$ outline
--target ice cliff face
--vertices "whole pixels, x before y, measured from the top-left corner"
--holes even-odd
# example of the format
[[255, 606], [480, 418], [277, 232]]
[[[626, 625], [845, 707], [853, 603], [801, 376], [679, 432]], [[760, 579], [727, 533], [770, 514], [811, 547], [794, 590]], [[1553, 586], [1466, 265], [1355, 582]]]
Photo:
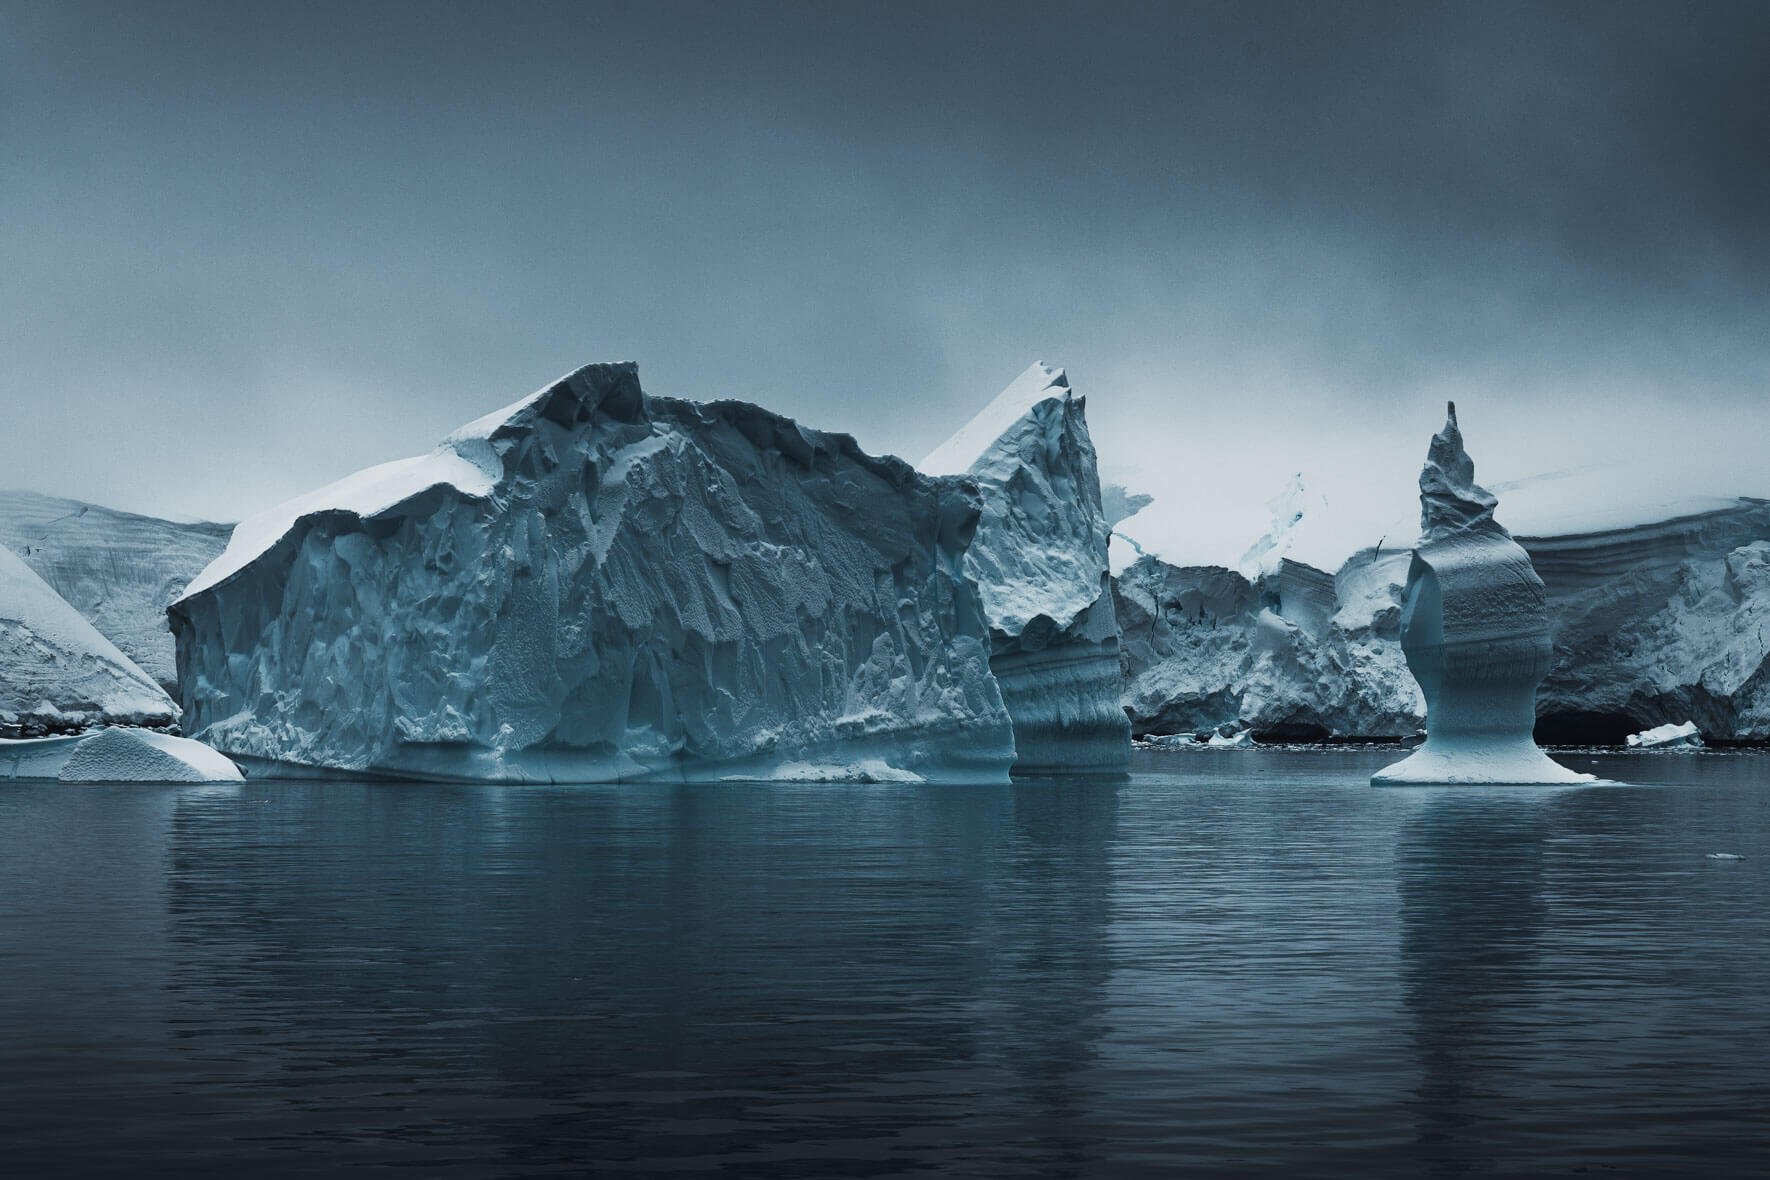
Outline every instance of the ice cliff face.
[[119, 649], [169, 693], [176, 693], [174, 647], [165, 608], [225, 548], [230, 526], [204, 523], [184, 524], [27, 492], [0, 493], [0, 540]]
[[1135, 733], [1142, 735], [1200, 732], [1225, 725], [1245, 727], [1262, 741], [1296, 741], [1362, 737], [1398, 737], [1414, 733], [1424, 719], [1424, 704], [1399, 648], [1400, 593], [1408, 559], [1406, 550], [1377, 555], [1368, 551], [1349, 561], [1338, 577], [1287, 560], [1274, 575], [1251, 581], [1241, 572], [1220, 567], [1178, 567], [1146, 556], [1118, 575], [1114, 587], [1125, 679], [1124, 702]]
[[74, 732], [106, 724], [169, 727], [178, 721], [178, 711], [167, 694], [10, 550], [0, 546], [0, 736], [15, 738]]
[[976, 492], [963, 480], [926, 478], [898, 460], [865, 455], [848, 436], [820, 433], [748, 404], [647, 397], [632, 365], [593, 365], [452, 435], [434, 454], [377, 468], [241, 524], [224, 553], [171, 609], [188, 731], [228, 754], [351, 771], [517, 781], [756, 777], [1005, 781], [1014, 750], [1010, 723], [989, 667], [989, 631], [978, 593], [961, 568], [981, 512]]
[[1591, 533], [1521, 539], [1547, 586], [1555, 659], [1538, 697], [1539, 734], [1546, 740], [1621, 741], [1627, 733], [1692, 720], [1708, 738], [1770, 740], [1770, 500], [1739, 500], [1722, 507], [1665, 520]]
[[1085, 420], [1084, 399], [1074, 394], [1064, 373], [1035, 363], [959, 432], [923, 460], [921, 471], [936, 476], [967, 474], [977, 482], [983, 501], [982, 520], [964, 558], [964, 573], [978, 588], [989, 624], [992, 669], [1013, 722], [1017, 773], [1125, 773], [1131, 732], [1120, 704], [1118, 632], [1108, 567], [1109, 528], [1104, 517], [1094, 449]]
[[1434, 437], [1420, 478], [1422, 534], [1413, 552], [1401, 605], [1400, 642], [1408, 664], [1427, 702], [1427, 741], [1408, 758], [1372, 776], [1377, 783], [1547, 783], [1591, 780], [1550, 760], [1533, 743], [1536, 690], [1552, 663], [1545, 589], [1527, 554], [1494, 519], [1495, 497], [1474, 482], [1474, 465], [1464, 448], [1453, 404], [1445, 428]]

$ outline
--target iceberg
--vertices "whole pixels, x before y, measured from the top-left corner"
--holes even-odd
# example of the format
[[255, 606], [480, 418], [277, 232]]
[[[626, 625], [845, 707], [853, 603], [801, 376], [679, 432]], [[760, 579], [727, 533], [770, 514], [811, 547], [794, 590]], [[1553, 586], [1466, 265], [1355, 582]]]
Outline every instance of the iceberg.
[[1399, 647], [1400, 600], [1408, 553], [1397, 549], [1380, 555], [1360, 554], [1336, 576], [1284, 559], [1275, 574], [1251, 580], [1239, 571], [1218, 566], [1176, 566], [1146, 555], [1121, 572], [1113, 584], [1124, 671], [1124, 705], [1140, 737], [1204, 731], [1229, 724], [1250, 731], [1256, 740], [1271, 742], [1410, 736], [1424, 720], [1424, 702]]
[[1700, 732], [1694, 721], [1680, 724], [1667, 724], [1638, 733], [1627, 735], [1626, 744], [1629, 748], [1640, 749], [1697, 748], [1702, 746]]
[[10, 550], [0, 546], [0, 734], [16, 738], [80, 731], [100, 725], [171, 727], [179, 721], [179, 712], [167, 693]]
[[197, 574], [223, 551], [231, 526], [206, 523], [182, 523], [29, 492], [0, 493], [0, 544], [9, 548], [117, 648], [171, 695], [176, 693], [175, 652], [165, 610]]
[[975, 480], [982, 496], [982, 519], [964, 556], [964, 575], [977, 586], [989, 624], [990, 664], [1013, 724], [1016, 774], [1124, 774], [1128, 766], [1131, 728], [1122, 708], [1119, 637], [1108, 564], [1109, 527], [1104, 516], [1095, 453], [1085, 420], [1085, 399], [1074, 393], [1064, 372], [1035, 362], [960, 430], [921, 461], [920, 470], [932, 476], [966, 475]]
[[1537, 784], [1595, 781], [1593, 776], [1570, 771], [1549, 759], [1533, 742], [1536, 690], [1552, 663], [1545, 589], [1526, 552], [1494, 518], [1497, 498], [1474, 482], [1474, 464], [1465, 451], [1453, 403], [1448, 407], [1446, 427], [1433, 437], [1420, 479], [1421, 533], [1410, 562], [1400, 617], [1400, 642], [1409, 668], [1419, 684], [1427, 704], [1427, 740], [1410, 757], [1373, 775], [1376, 784], [1492, 783]]
[[1015, 753], [1011, 723], [990, 668], [990, 630], [977, 589], [962, 568], [983, 508], [970, 480], [924, 476], [899, 459], [866, 455], [848, 435], [821, 433], [742, 401], [696, 402], [644, 394], [633, 364], [592, 364], [454, 433], [430, 454], [375, 467], [241, 523], [219, 556], [170, 608], [187, 731], [249, 766], [464, 780], [563, 782], [801, 778], [1005, 782]]

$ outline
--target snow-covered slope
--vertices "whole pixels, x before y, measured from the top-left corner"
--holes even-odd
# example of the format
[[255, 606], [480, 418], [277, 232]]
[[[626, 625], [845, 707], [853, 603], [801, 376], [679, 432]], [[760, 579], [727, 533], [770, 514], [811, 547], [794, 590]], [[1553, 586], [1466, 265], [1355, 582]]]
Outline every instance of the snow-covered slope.
[[0, 736], [25, 737], [77, 731], [104, 724], [168, 727], [178, 720], [177, 710], [168, 695], [9, 549], [0, 546]]
[[1118, 634], [1107, 566], [1108, 527], [1103, 516], [1095, 452], [1086, 424], [1084, 399], [1072, 392], [1065, 374], [1036, 362], [975, 417], [919, 465], [929, 475], [968, 475], [977, 481], [983, 500], [982, 520], [964, 558], [965, 573], [978, 587], [991, 629], [990, 664], [1013, 722], [1017, 773], [1124, 773], [1128, 763], [1129, 727], [1120, 706]]
[[224, 549], [230, 526], [205, 523], [180, 523], [29, 492], [0, 492], [0, 543], [13, 551], [100, 632], [168, 692], [176, 692], [174, 647], [166, 616], [166, 606]]
[[1014, 752], [1009, 719], [989, 666], [989, 634], [981, 602], [961, 567], [981, 511], [969, 482], [925, 477], [899, 460], [865, 455], [848, 436], [821, 433], [744, 402], [697, 403], [643, 394], [634, 365], [592, 365], [454, 434], [431, 455], [375, 469], [242, 524], [228, 550], [172, 608], [188, 731], [231, 755], [353, 771], [517, 781], [764, 777], [1005, 781]]
[[1407, 758], [1374, 774], [1374, 784], [1482, 783], [1528, 784], [1591, 781], [1592, 776], [1569, 771], [1543, 754], [1533, 741], [1536, 690], [1552, 661], [1544, 587], [1525, 552], [1495, 519], [1496, 497], [1474, 482], [1474, 464], [1465, 450], [1453, 403], [1444, 428], [1433, 437], [1420, 479], [1421, 535], [1415, 546], [1403, 594], [1400, 623], [1402, 650], [1427, 702], [1427, 741]]

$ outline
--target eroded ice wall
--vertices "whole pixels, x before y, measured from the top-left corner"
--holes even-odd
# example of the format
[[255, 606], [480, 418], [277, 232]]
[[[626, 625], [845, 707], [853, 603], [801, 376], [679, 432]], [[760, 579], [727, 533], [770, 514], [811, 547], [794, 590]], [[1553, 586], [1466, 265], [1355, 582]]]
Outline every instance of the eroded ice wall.
[[1591, 780], [1556, 764], [1539, 750], [1533, 739], [1536, 690], [1552, 663], [1545, 589], [1527, 554], [1494, 518], [1495, 496], [1474, 482], [1474, 465], [1464, 448], [1453, 404], [1444, 429], [1434, 436], [1420, 479], [1421, 536], [1414, 549], [1402, 603], [1399, 631], [1403, 652], [1427, 704], [1427, 740], [1412, 756], [1372, 776], [1378, 783], [1547, 783]]
[[1109, 527], [1103, 515], [1095, 452], [1085, 421], [1085, 400], [1072, 392], [1065, 374], [1036, 362], [962, 429], [923, 460], [921, 470], [932, 475], [966, 474], [975, 479], [983, 497], [983, 517], [965, 557], [965, 573], [978, 587], [990, 625], [991, 665], [1013, 722], [1017, 773], [1124, 773], [1128, 762], [1130, 728], [1122, 709], [1117, 627], [1108, 566]]
[[189, 732], [231, 755], [341, 770], [474, 779], [556, 781], [748, 777], [1004, 781], [1012, 758], [1011, 726], [989, 667], [989, 632], [977, 590], [961, 569], [981, 511], [976, 493], [964, 480], [927, 478], [897, 459], [868, 456], [847, 436], [816, 432], [750, 404], [647, 397], [631, 364], [589, 365], [527, 399], [461, 429], [431, 455], [375, 468], [241, 524], [225, 552], [171, 609]]
[[1262, 742], [1411, 736], [1424, 721], [1424, 703], [1399, 650], [1399, 603], [1407, 566], [1407, 551], [1356, 554], [1335, 578], [1287, 561], [1276, 574], [1250, 581], [1242, 572], [1217, 566], [1173, 566], [1154, 557], [1139, 558], [1116, 577], [1114, 589], [1124, 675], [1124, 704], [1136, 735], [1204, 732], [1224, 726], [1249, 729]]

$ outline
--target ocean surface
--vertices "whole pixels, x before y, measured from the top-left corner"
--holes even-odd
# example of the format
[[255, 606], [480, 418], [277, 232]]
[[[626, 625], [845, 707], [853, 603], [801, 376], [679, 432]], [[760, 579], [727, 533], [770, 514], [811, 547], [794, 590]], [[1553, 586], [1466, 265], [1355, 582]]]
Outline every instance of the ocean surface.
[[376, 1175], [1126, 1176], [1739, 1175], [1770, 1168], [1770, 755], [1563, 755], [1572, 764], [1634, 786], [1372, 789], [1367, 775], [1397, 755], [1371, 752], [1160, 751], [1138, 754], [1126, 784], [1042, 783], [983, 789], [900, 786], [500, 787], [248, 781], [243, 787], [0, 785], [0, 1171], [10, 1177]]

